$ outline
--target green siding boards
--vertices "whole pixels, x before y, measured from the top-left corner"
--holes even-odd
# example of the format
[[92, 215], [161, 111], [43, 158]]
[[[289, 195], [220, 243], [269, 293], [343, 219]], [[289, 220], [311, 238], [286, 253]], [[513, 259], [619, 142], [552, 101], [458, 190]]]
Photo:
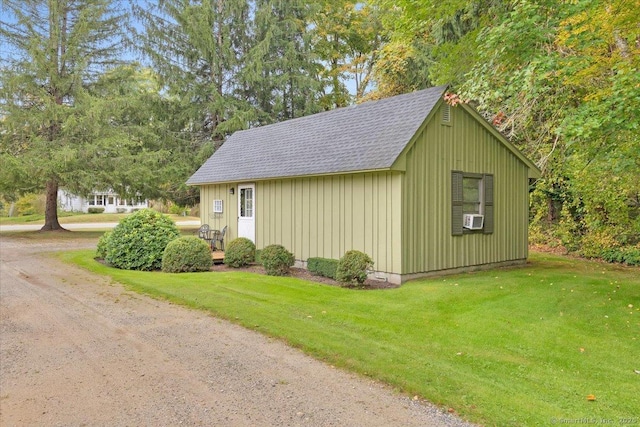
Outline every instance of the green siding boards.
[[[212, 229], [221, 230], [224, 226], [228, 226], [225, 237], [225, 243], [237, 237], [237, 223], [238, 213], [237, 186], [230, 184], [215, 185], [205, 186], [200, 188], [200, 218], [202, 224], [209, 224]], [[223, 200], [223, 213], [213, 213], [213, 200]], [[235, 195], [229, 194], [231, 188], [234, 188]]]
[[[444, 102], [440, 102], [389, 170], [251, 181], [255, 184], [255, 243], [259, 249], [271, 244], [281, 244], [294, 253], [297, 260], [304, 261], [311, 257], [340, 258], [347, 250], [358, 249], [372, 256], [375, 271], [396, 275], [395, 280], [416, 277], [426, 273], [525, 260], [527, 256], [528, 208], [528, 178], [533, 173], [520, 154], [510, 149], [497, 139], [495, 131], [480, 121], [477, 114], [464, 106], [450, 107], [450, 121], [443, 125], [442, 118]], [[201, 185], [201, 221], [217, 229], [228, 226], [227, 242], [237, 236], [237, 186], [245, 182]], [[477, 232], [459, 231], [462, 219], [462, 193], [455, 180], [463, 178], [455, 171], [484, 176], [485, 229]], [[214, 199], [223, 199], [224, 211], [220, 214], [212, 212]], [[234, 195], [229, 194], [232, 187], [236, 190]]]
[[[374, 260], [376, 270], [384, 272], [399, 272], [401, 268], [401, 223], [400, 216], [402, 175], [396, 172], [387, 171], [367, 173], [260, 181], [256, 182], [256, 247], [261, 248], [277, 242], [293, 252], [298, 260], [306, 261], [310, 257], [321, 257], [339, 259], [347, 250], [356, 249], [369, 254]], [[225, 206], [237, 203], [237, 196], [230, 196], [227, 191], [234, 185], [209, 185], [201, 187], [201, 220], [218, 229], [228, 224], [233, 239], [237, 233], [237, 206], [216, 218], [211, 213], [214, 199], [225, 197]]]
[[257, 206], [256, 229], [256, 244], [258, 248], [275, 243], [280, 243], [292, 251], [298, 260], [306, 260], [310, 257], [340, 258], [347, 250], [356, 249], [370, 254], [375, 261], [377, 270], [390, 272], [400, 270], [400, 260], [400, 174], [389, 172], [370, 173], [262, 181], [256, 184], [256, 191], [261, 201]]
[[[528, 167], [510, 151], [497, 141], [493, 135], [463, 108], [451, 108], [451, 126], [442, 125], [439, 120], [432, 120], [417, 137], [413, 145], [405, 152], [406, 162], [405, 184], [403, 188], [402, 274], [412, 274], [524, 259], [527, 255], [528, 201]], [[462, 177], [451, 171], [493, 175], [492, 183], [484, 182], [492, 187], [484, 190], [489, 191], [485, 206], [490, 208], [488, 213], [492, 216], [493, 230], [484, 230], [490, 233], [453, 233], [460, 228], [453, 223], [456, 207], [462, 212], [460, 192], [452, 182]], [[463, 215], [455, 215], [459, 220]], [[441, 117], [440, 111], [436, 117]]]

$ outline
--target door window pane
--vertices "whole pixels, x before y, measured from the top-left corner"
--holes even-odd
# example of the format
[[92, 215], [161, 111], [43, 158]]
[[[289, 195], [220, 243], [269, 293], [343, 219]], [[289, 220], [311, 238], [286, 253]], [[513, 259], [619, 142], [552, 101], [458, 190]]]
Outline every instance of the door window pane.
[[240, 217], [249, 218], [253, 217], [253, 188], [241, 188], [240, 191]]

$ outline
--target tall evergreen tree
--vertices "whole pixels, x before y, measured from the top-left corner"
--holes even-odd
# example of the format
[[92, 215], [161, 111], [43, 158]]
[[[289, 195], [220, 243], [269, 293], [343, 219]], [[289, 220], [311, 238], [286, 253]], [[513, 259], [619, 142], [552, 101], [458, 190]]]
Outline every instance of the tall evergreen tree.
[[[97, 139], [102, 141], [102, 147], [110, 146], [116, 151], [117, 141], [108, 139], [114, 127], [108, 120], [98, 121], [99, 110], [95, 108], [99, 101], [88, 89], [106, 68], [115, 64], [115, 58], [119, 52], [120, 40], [119, 32], [124, 20], [109, 0], [3, 0], [0, 24], [0, 42], [8, 48], [9, 55], [3, 55], [0, 73], [0, 127], [0, 158], [2, 162], [2, 192], [13, 193], [46, 190], [46, 210], [44, 230], [61, 230], [57, 215], [57, 194], [59, 186], [72, 186], [79, 190], [89, 191], [100, 181], [94, 173], [110, 163], [108, 150], [99, 150], [94, 144]], [[108, 78], [101, 83], [107, 84]]]
[[236, 76], [241, 66], [242, 58], [250, 47], [248, 41], [248, 23], [250, 19], [250, 4], [244, 0], [162, 0], [154, 4], [140, 4], [134, 6], [134, 12], [144, 26], [144, 30], [139, 32], [133, 27], [137, 41], [142, 41], [141, 49], [151, 62], [171, 100], [180, 104], [181, 127], [175, 130], [183, 133], [198, 149], [205, 145], [222, 141], [227, 134], [247, 126], [255, 115], [249, 104], [235, 94], [244, 90], [239, 85]]
[[274, 122], [302, 116], [320, 111], [319, 99], [322, 92], [322, 85], [319, 74], [321, 66], [317, 57], [312, 50], [312, 38], [308, 26], [310, 15], [316, 10], [317, 4], [298, 0], [257, 0], [256, 4], [252, 32], [254, 43], [245, 60], [241, 78], [243, 86], [251, 88], [251, 102], [259, 108], [262, 115], [262, 122]]

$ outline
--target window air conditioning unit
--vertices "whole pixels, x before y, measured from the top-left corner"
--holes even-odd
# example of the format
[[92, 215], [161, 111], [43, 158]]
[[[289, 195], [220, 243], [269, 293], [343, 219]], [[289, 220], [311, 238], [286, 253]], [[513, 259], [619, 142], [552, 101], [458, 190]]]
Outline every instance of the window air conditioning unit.
[[213, 203], [213, 212], [216, 213], [222, 213], [223, 211], [223, 200], [214, 200]]
[[464, 214], [463, 219], [463, 227], [472, 230], [479, 230], [483, 228], [484, 216], [476, 214]]

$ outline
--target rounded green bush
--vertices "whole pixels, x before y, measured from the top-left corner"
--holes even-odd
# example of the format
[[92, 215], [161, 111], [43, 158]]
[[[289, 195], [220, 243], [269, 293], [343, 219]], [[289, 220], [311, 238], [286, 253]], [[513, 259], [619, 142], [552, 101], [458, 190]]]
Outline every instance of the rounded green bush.
[[255, 244], [250, 239], [244, 238], [236, 238], [228, 243], [225, 248], [224, 261], [225, 264], [235, 268], [246, 266], [255, 261]]
[[169, 242], [179, 237], [179, 232], [175, 224], [169, 217], [151, 209], [142, 209], [124, 218], [113, 230], [106, 244], [106, 262], [117, 268], [132, 270], [153, 270], [160, 269], [165, 248]]
[[342, 283], [349, 284], [363, 284], [367, 277], [367, 270], [371, 269], [373, 265], [373, 260], [365, 253], [355, 250], [351, 250], [346, 252], [344, 256], [339, 260], [336, 275], [336, 280]]
[[295, 260], [294, 255], [281, 245], [274, 244], [266, 247], [261, 251], [260, 256], [261, 262], [265, 269], [268, 275], [277, 276], [283, 276], [289, 274], [290, 267], [294, 265]]
[[104, 233], [99, 239], [97, 244], [96, 255], [97, 258], [103, 259], [106, 257], [107, 249], [107, 245], [111, 235], [112, 231], [110, 230]]
[[209, 246], [204, 240], [194, 236], [188, 236], [184, 237], [180, 237], [168, 243], [162, 259], [162, 271], [171, 273], [209, 271], [212, 265], [211, 250]]

